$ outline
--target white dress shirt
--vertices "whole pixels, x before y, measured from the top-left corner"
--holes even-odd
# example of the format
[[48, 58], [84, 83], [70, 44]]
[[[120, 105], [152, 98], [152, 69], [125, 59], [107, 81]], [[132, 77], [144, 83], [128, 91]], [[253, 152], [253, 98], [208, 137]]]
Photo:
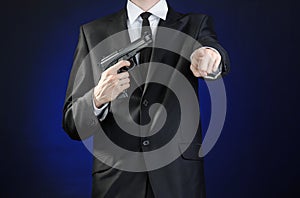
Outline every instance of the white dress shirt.
[[[127, 25], [131, 42], [132, 42], [140, 38], [141, 35], [142, 23], [143, 20], [140, 15], [145, 11], [141, 9], [141, 8], [137, 6], [129, 0], [128, 0], [127, 5], [127, 12], [128, 16]], [[168, 11], [168, 7], [166, 1], [167, 0], [160, 0], [160, 1], [156, 3], [153, 7], [148, 10], [147, 12], [151, 13], [151, 14], [148, 19], [150, 24], [151, 30], [153, 37], [153, 41], [155, 38], [158, 24], [160, 20], [166, 20], [166, 18]]]
[[[143, 10], [139, 7], [129, 0], [127, 2], [127, 16], [128, 14], [127, 24], [130, 40], [132, 42], [140, 38], [141, 37], [142, 23], [143, 20], [140, 15], [141, 14], [146, 11]], [[168, 11], [168, 6], [166, 0], [161, 0], [152, 7], [146, 12], [152, 13], [151, 14], [148, 19], [150, 24], [151, 31], [153, 36], [152, 39], [155, 40], [155, 37], [159, 21], [162, 20], [166, 20], [167, 15]], [[103, 121], [108, 113], [108, 103], [104, 104], [101, 108], [98, 109], [95, 105], [94, 101], [93, 100], [94, 113], [97, 117], [98, 116], [102, 113], [100, 117], [100, 121]], [[218, 51], [210, 47], [206, 47], [215, 50], [218, 54], [219, 52]], [[139, 56], [139, 54], [136, 55]], [[138, 56], [137, 59], [138, 61]]]

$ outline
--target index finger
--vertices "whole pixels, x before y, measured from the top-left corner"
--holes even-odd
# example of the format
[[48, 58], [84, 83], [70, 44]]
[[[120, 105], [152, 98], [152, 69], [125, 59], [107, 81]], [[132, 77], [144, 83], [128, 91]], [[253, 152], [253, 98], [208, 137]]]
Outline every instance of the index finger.
[[130, 66], [130, 62], [125, 60], [122, 60], [120, 61], [111, 67], [106, 70], [108, 74], [117, 74], [117, 71], [121, 68], [125, 66], [127, 67]]

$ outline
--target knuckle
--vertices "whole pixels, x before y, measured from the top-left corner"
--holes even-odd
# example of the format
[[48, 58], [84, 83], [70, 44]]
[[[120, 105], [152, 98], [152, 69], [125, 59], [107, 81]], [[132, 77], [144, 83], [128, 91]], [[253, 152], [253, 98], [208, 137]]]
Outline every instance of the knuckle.
[[122, 60], [120, 61], [119, 62], [120, 65], [125, 65], [126, 63], [126, 61], [124, 60]]
[[217, 59], [220, 64], [221, 61], [221, 56], [219, 54]]
[[198, 63], [194, 58], [191, 62], [191, 67], [195, 67]]
[[204, 51], [206, 49], [202, 47], [197, 50], [199, 53]]
[[198, 55], [202, 56], [206, 54], [206, 53], [205, 49], [201, 48], [198, 50]]
[[126, 60], [121, 60], [120, 63], [122, 66], [128, 65], [130, 63]]
[[119, 77], [122, 79], [123, 78], [127, 78], [127, 74], [124, 72], [125, 73], [121, 73]]
[[206, 57], [210, 59], [212, 59], [214, 57], [212, 53], [206, 53]]
[[195, 66], [191, 65], [190, 68], [192, 72], [195, 72], [197, 69]]
[[113, 77], [111, 76], [107, 76], [107, 81], [111, 82], [113, 79]]
[[200, 66], [199, 64], [198, 70], [203, 71], [207, 70], [207, 63], [206, 65], [202, 64]]
[[118, 75], [118, 76], [120, 79], [129, 77], [129, 76], [128, 72], [123, 72], [119, 74]]
[[112, 72], [114, 69], [115, 65], [114, 65], [110, 67], [105, 70], [104, 73], [108, 74]]
[[109, 82], [111, 83], [115, 81], [115, 76], [112, 75], [108, 77], [108, 82]]
[[105, 71], [101, 74], [101, 78], [106, 78], [108, 75], [108, 71], [107, 70]]
[[191, 65], [190, 68], [190, 69], [194, 74], [194, 69]]
[[111, 75], [111, 79], [114, 80], [118, 79], [117, 78], [117, 76], [115, 75]]

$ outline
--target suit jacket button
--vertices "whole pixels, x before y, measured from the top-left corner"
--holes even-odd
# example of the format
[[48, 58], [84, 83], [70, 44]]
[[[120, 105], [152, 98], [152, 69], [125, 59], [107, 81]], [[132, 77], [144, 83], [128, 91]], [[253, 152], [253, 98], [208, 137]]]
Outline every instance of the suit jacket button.
[[143, 146], [148, 146], [150, 143], [150, 141], [148, 140], [146, 140], [142, 142]]
[[144, 99], [143, 104], [146, 108], [147, 107], [149, 102], [148, 101], [147, 99]]

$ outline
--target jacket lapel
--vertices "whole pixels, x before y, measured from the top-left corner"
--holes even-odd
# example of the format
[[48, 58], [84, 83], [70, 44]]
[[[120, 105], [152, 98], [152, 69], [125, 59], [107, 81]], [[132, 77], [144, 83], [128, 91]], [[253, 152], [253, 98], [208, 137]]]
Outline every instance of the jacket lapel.
[[[107, 25], [108, 34], [111, 35], [113, 35], [123, 31], [127, 30], [127, 17], [126, 9], [122, 9], [122, 10], [117, 13], [117, 14], [113, 16], [109, 19], [109, 23]], [[130, 42], [129, 34], [128, 31], [127, 31], [122, 34], [116, 38], [115, 43], [116, 43], [121, 47], [123, 47], [129, 44]]]

